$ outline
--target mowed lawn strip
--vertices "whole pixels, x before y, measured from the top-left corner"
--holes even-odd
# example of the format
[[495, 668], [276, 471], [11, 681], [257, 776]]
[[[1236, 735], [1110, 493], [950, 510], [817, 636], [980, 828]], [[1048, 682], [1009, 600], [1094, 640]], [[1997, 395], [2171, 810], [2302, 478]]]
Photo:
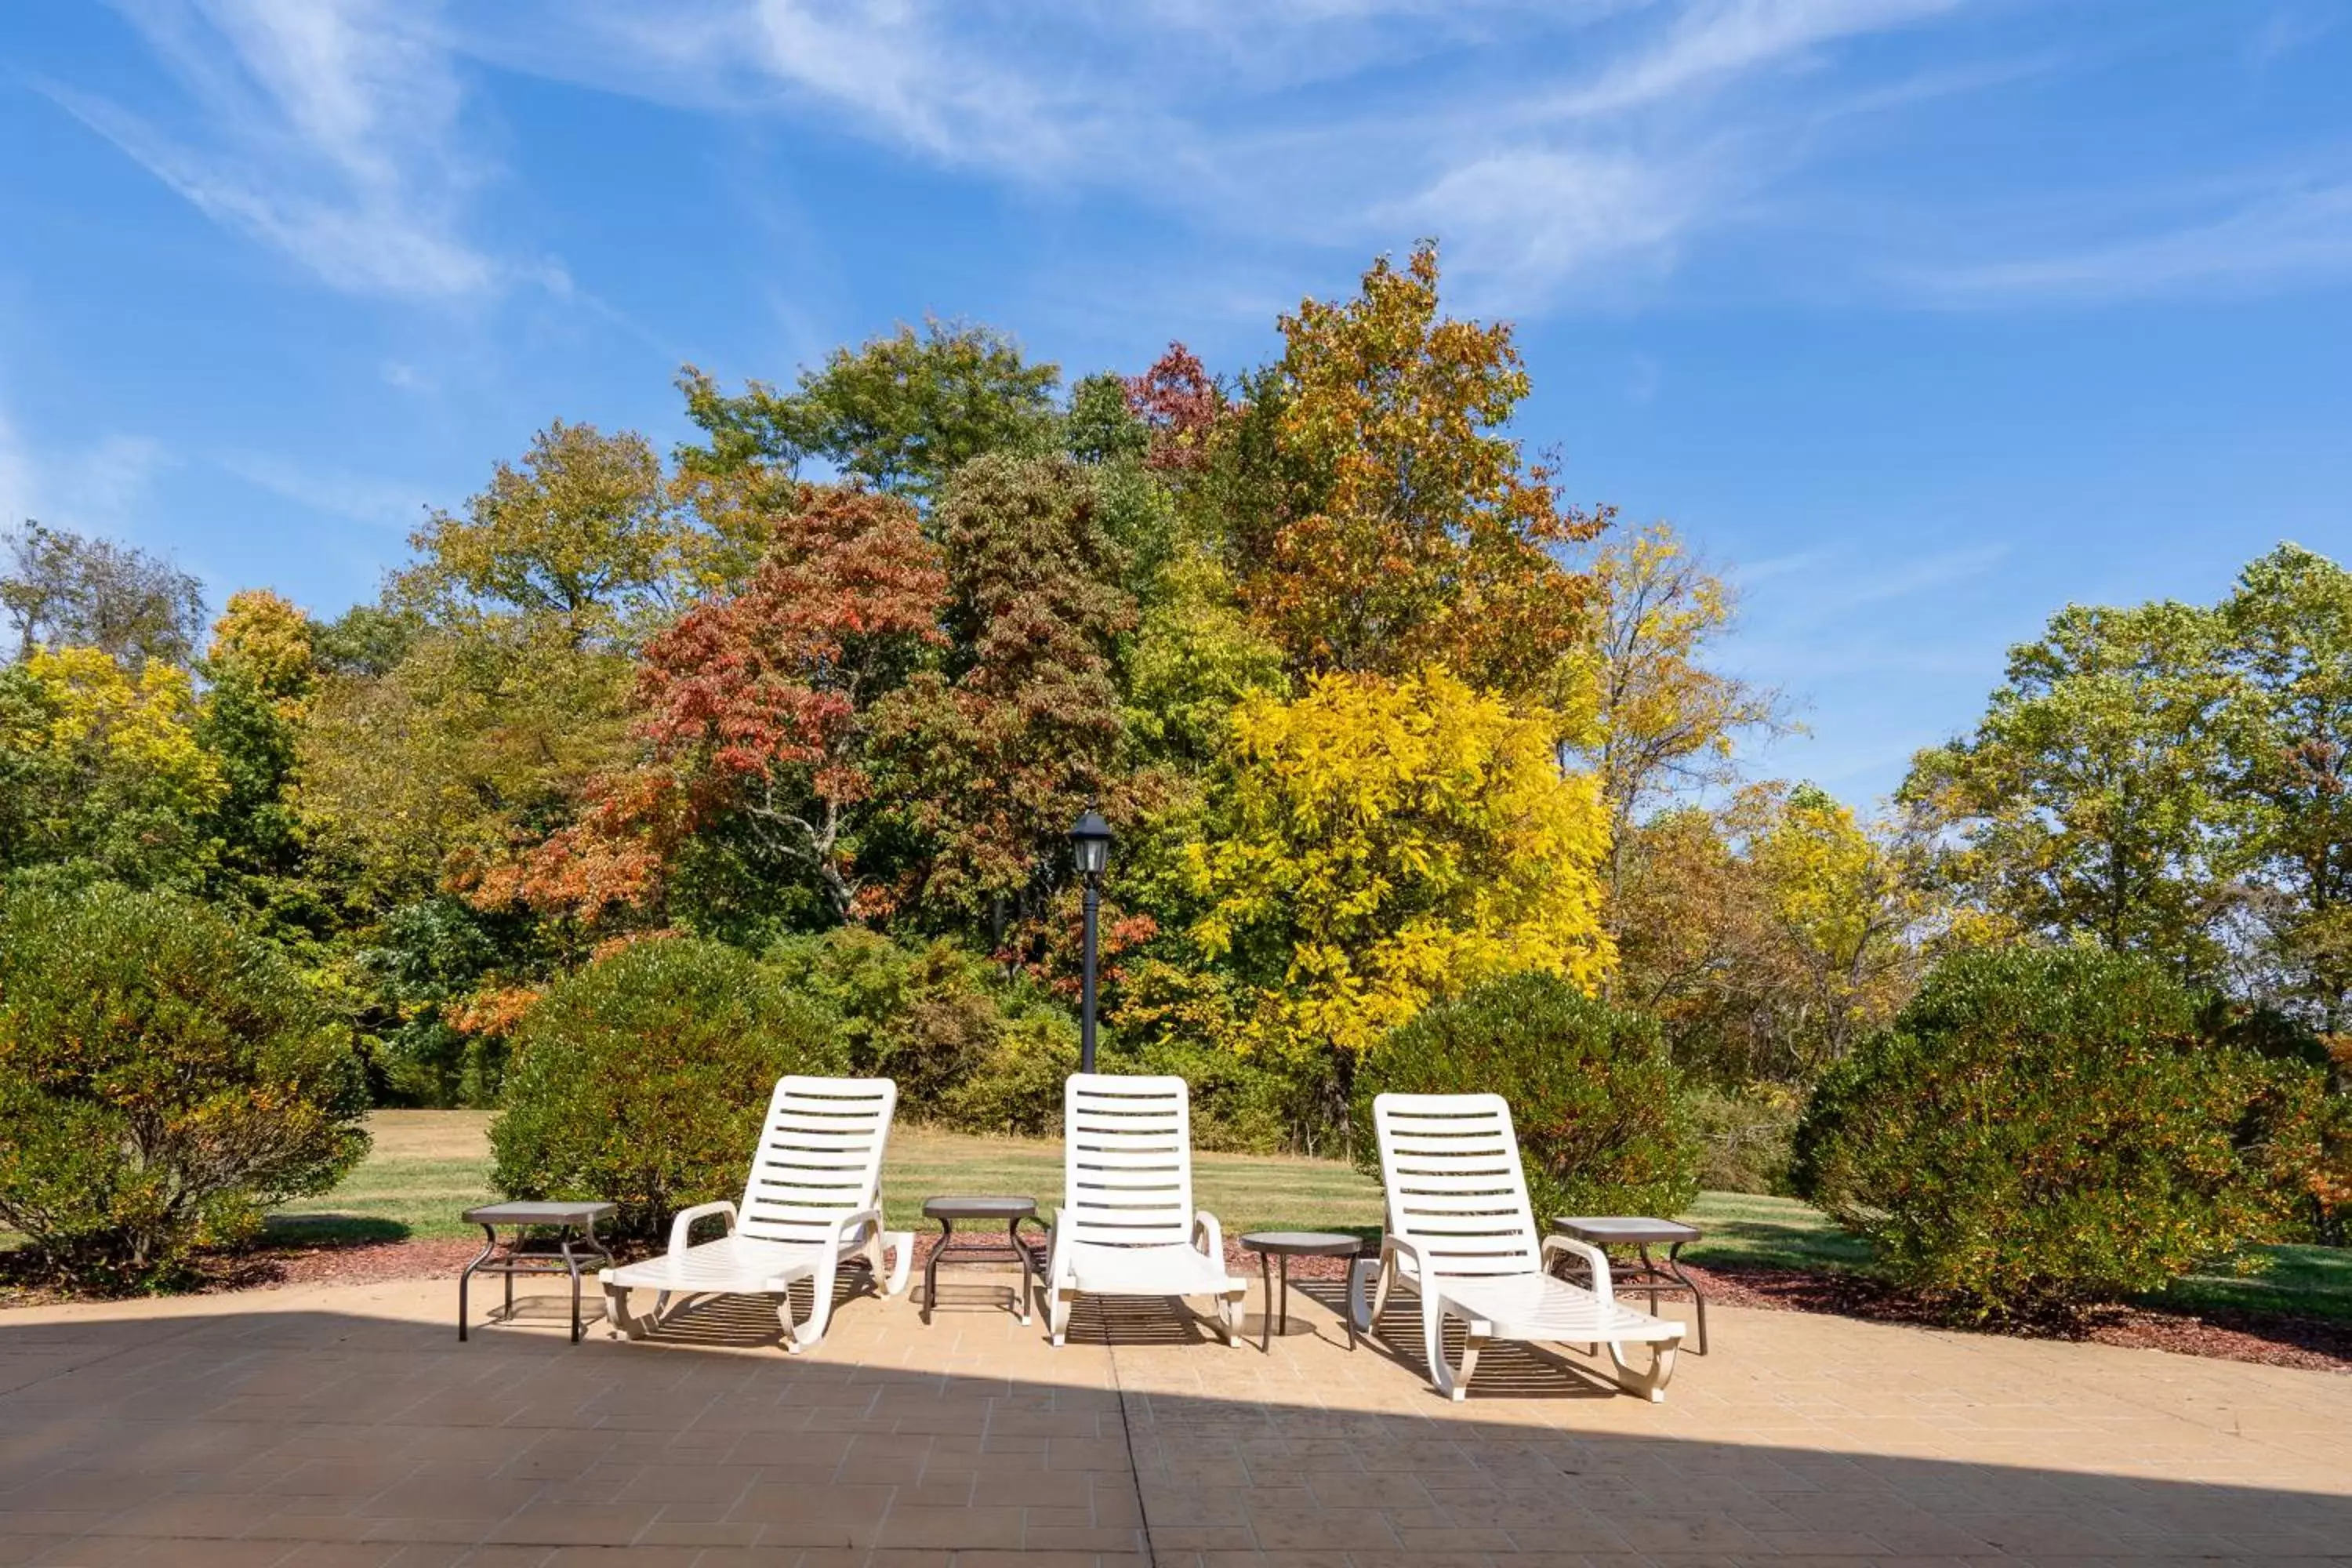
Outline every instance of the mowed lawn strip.
[[[271, 1234], [283, 1239], [352, 1240], [464, 1236], [463, 1209], [496, 1199], [489, 1184], [488, 1111], [386, 1110], [370, 1119], [375, 1147], [334, 1193], [290, 1205], [271, 1219]], [[1202, 1152], [1195, 1156], [1195, 1202], [1217, 1215], [1230, 1237], [1258, 1228], [1318, 1228], [1377, 1236], [1382, 1218], [1378, 1182], [1337, 1161]], [[1060, 1199], [1063, 1157], [1059, 1142], [992, 1138], [904, 1125], [895, 1130], [885, 1180], [886, 1208], [893, 1228], [928, 1228], [919, 1213], [925, 1196], [945, 1194], [1009, 1194], [1034, 1197], [1046, 1215]], [[1798, 1199], [1710, 1191], [1702, 1194], [1685, 1217], [1707, 1234], [1683, 1256], [1698, 1264], [1748, 1262], [1811, 1270], [1866, 1268], [1870, 1249]], [[2226, 1308], [2352, 1319], [2352, 1250], [2314, 1247], [2267, 1247], [2271, 1270], [2250, 1279], [2207, 1272], [2179, 1282], [2152, 1301], [2179, 1310]]]

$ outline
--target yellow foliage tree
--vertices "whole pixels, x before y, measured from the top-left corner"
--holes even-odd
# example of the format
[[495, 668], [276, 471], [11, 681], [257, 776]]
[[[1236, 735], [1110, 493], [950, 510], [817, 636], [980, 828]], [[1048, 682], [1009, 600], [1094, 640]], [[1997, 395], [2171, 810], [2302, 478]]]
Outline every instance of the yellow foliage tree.
[[[1663, 796], [1733, 783], [1735, 742], [1742, 732], [1786, 730], [1781, 696], [1705, 666], [1706, 652], [1734, 621], [1735, 603], [1727, 586], [1664, 523], [1612, 540], [1592, 561], [1593, 598], [1586, 644], [1566, 666], [1567, 683], [1596, 716], [1580, 746], [1598, 776], [1611, 812], [1613, 848], [1610, 877], [1612, 908], [1622, 896], [1633, 829]], [[1623, 934], [1622, 920], [1612, 912], [1612, 930]]]
[[1608, 819], [1595, 780], [1560, 773], [1552, 749], [1561, 715], [1521, 711], [1435, 668], [1397, 681], [1365, 676], [1319, 676], [1296, 701], [1254, 694], [1236, 709], [1223, 829], [1189, 847], [1191, 878], [1208, 908], [1191, 934], [1210, 955], [1232, 958], [1256, 984], [1231, 1045], [1306, 1057], [1329, 1052], [1339, 1074], [1426, 1004], [1501, 973], [1534, 970], [1565, 974], [1591, 989], [1615, 960], [1600, 917]]
[[0, 776], [8, 796], [0, 807], [1, 865], [67, 858], [86, 860], [118, 877], [141, 881], [184, 879], [200, 874], [211, 849], [198, 826], [221, 800], [226, 787], [217, 761], [198, 741], [196, 699], [187, 672], [160, 660], [149, 660], [135, 673], [97, 647], [70, 647], [51, 650], [36, 648], [10, 676], [0, 707]]
[[214, 627], [206, 659], [215, 674], [242, 677], [285, 718], [299, 718], [317, 675], [311, 625], [306, 614], [292, 603], [268, 588], [233, 592]]

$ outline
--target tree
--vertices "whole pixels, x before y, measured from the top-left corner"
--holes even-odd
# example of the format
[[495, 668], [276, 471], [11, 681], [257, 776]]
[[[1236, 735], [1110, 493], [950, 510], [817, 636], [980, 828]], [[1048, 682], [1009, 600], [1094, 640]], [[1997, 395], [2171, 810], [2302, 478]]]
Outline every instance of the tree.
[[[1611, 542], [1594, 558], [1589, 637], [1571, 660], [1568, 678], [1585, 686], [1598, 721], [1578, 748], [1598, 776], [1611, 812], [1612, 851], [1609, 875], [1613, 912], [1624, 889], [1625, 861], [1634, 841], [1633, 827], [1663, 795], [1727, 786], [1736, 780], [1736, 742], [1746, 732], [1775, 733], [1787, 728], [1781, 697], [1704, 666], [1701, 657], [1733, 623], [1735, 602], [1723, 582], [1664, 523]], [[1624, 930], [1612, 912], [1612, 930]]]
[[71, 647], [53, 652], [37, 648], [0, 676], [0, 867], [79, 860], [102, 875], [136, 884], [192, 883], [205, 876], [216, 847], [204, 829], [226, 790], [218, 762], [199, 742], [197, 699], [187, 671], [155, 658], [133, 671], [97, 647]]
[[1560, 773], [1552, 752], [1553, 716], [1516, 714], [1501, 698], [1436, 668], [1399, 681], [1343, 674], [1315, 677], [1296, 701], [1254, 695], [1235, 711], [1230, 772], [1212, 809], [1217, 820], [1190, 852], [1195, 889], [1207, 907], [1190, 934], [1210, 957], [1227, 961], [1255, 990], [1232, 1045], [1329, 1062], [1340, 1108], [1350, 1064], [1426, 1004], [1496, 976], [1525, 970], [1563, 974], [1591, 991], [1616, 957], [1601, 922], [1601, 868], [1607, 851], [1607, 815], [1592, 777]]
[[1276, 438], [1299, 477], [1266, 533], [1241, 536], [1243, 593], [1302, 671], [1405, 675], [1438, 664], [1481, 686], [1513, 693], [1541, 692], [1580, 634], [1587, 584], [1559, 563], [1558, 547], [1595, 537], [1608, 519], [1561, 507], [1546, 468], [1524, 463], [1517, 442], [1499, 433], [1530, 386], [1507, 328], [1439, 319], [1437, 251], [1423, 244], [1401, 272], [1382, 258], [1364, 275], [1361, 297], [1338, 305], [1308, 300], [1281, 323], [1286, 341]]
[[2221, 810], [2216, 793], [2216, 719], [2230, 692], [2214, 659], [2220, 625], [2211, 612], [2167, 601], [2126, 609], [2070, 606], [2053, 618], [2043, 638], [2012, 648], [2006, 677], [1971, 737], [1919, 753], [1898, 797], [1941, 825], [1949, 837], [1935, 874], [1968, 901], [2026, 931], [2063, 941], [2083, 936], [2111, 951], [2147, 952], [2189, 978], [2218, 979], [2225, 964], [2220, 927], [2232, 896], [2216, 861]]
[[2286, 1002], [2325, 1032], [2352, 1031], [2352, 573], [2315, 553], [2287, 543], [2247, 566], [2219, 612], [2228, 636], [2221, 660], [2238, 680], [2220, 735], [2228, 830], [2227, 868], [2248, 888], [2266, 938], [2264, 960], [2277, 970]]
[[1717, 810], [1689, 805], [1660, 813], [1633, 830], [1615, 919], [1622, 960], [1613, 992], [1624, 1004], [1664, 1019], [1679, 1061], [1735, 1089], [1760, 1079], [1802, 1086], [1894, 1015], [1916, 985], [1938, 910], [1916, 879], [1915, 847], [1895, 826], [1860, 822], [1851, 809], [1815, 786], [1774, 782], [1748, 787]]
[[29, 521], [5, 535], [10, 563], [0, 581], [0, 606], [17, 631], [17, 659], [28, 659], [37, 649], [90, 647], [133, 667], [152, 660], [184, 666], [193, 656], [204, 616], [201, 584], [166, 561], [142, 551]]
[[772, 384], [753, 380], [740, 395], [726, 396], [714, 379], [689, 365], [679, 375], [689, 418], [706, 433], [708, 445], [680, 454], [690, 467], [721, 473], [762, 461], [795, 477], [811, 458], [824, 463], [842, 478], [928, 506], [963, 463], [990, 451], [1042, 451], [1055, 442], [1056, 365], [1027, 363], [1012, 338], [982, 325], [929, 320], [920, 334], [907, 325], [853, 350], [836, 348], [822, 369], [803, 371], [795, 393], [779, 393]]
[[559, 420], [539, 434], [519, 466], [499, 462], [487, 489], [470, 499], [463, 518], [438, 511], [409, 542], [422, 558], [395, 580], [396, 597], [428, 606], [433, 619], [446, 624], [470, 608], [554, 619], [577, 645], [616, 641], [625, 646], [666, 617], [688, 565], [692, 527], [678, 510], [652, 446], [633, 431], [606, 436], [590, 425], [568, 425]]
[[226, 787], [207, 826], [220, 850], [215, 886], [235, 889], [247, 902], [283, 916], [318, 917], [316, 891], [305, 884], [306, 863], [290, 796], [299, 749], [299, 728], [317, 682], [314, 626], [301, 609], [268, 589], [233, 593], [215, 624], [203, 668], [210, 685], [200, 704], [198, 741], [216, 761]]
[[461, 515], [438, 513], [411, 539], [419, 559], [394, 578], [384, 606], [346, 616], [317, 637], [333, 672], [311, 699], [300, 738], [297, 805], [321, 849], [343, 861], [361, 900], [382, 910], [472, 879], [515, 844], [536, 842], [572, 819], [589, 780], [624, 766], [632, 747], [629, 707], [635, 649], [692, 587], [719, 535], [675, 498], [644, 437], [559, 422], [539, 435], [520, 464], [500, 463]]
[[1118, 555], [1099, 521], [1092, 476], [1064, 458], [978, 458], [959, 471], [934, 519], [946, 552], [950, 593], [948, 628], [954, 651], [948, 669], [921, 672], [890, 699], [877, 723], [904, 816], [929, 849], [914, 898], [937, 910], [988, 911], [1000, 940], [1009, 919], [1034, 918], [1066, 876], [1067, 826], [1090, 798], [1125, 817], [1139, 782], [1118, 768], [1123, 731], [1111, 645], [1135, 624], [1135, 602], [1120, 586]]
[[833, 921], [851, 920], [876, 909], [858, 858], [863, 834], [875, 814], [870, 767], [871, 706], [946, 639], [938, 627], [949, 584], [939, 554], [906, 501], [856, 490], [814, 488], [774, 522], [773, 542], [740, 594], [701, 602], [646, 646], [635, 689], [641, 755], [632, 766], [609, 770], [590, 787], [583, 817], [491, 872], [479, 890], [486, 904], [517, 899], [591, 917], [616, 906], [653, 902], [695, 834], [733, 826], [767, 862], [814, 881]]

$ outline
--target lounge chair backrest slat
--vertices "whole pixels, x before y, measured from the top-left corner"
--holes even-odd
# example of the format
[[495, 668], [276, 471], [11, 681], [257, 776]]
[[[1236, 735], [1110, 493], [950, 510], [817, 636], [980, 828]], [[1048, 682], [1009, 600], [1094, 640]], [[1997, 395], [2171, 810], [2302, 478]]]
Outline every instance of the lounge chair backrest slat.
[[1541, 1251], [1507, 1101], [1496, 1094], [1425, 1095], [1382, 1094], [1374, 1100], [1374, 1121], [1391, 1231], [1417, 1247], [1432, 1273], [1448, 1276], [1522, 1275], [1541, 1270]]
[[761, 1240], [815, 1244], [828, 1239], [841, 1214], [878, 1206], [880, 1173], [898, 1096], [895, 1082], [887, 1079], [846, 1079], [788, 1076], [776, 1084], [739, 1213], [738, 1234]]
[[1062, 1223], [1076, 1241], [1107, 1246], [1160, 1246], [1190, 1242], [1193, 1222], [1188, 1084], [1182, 1078], [1076, 1074], [1066, 1079], [1065, 1117], [1066, 1184]]

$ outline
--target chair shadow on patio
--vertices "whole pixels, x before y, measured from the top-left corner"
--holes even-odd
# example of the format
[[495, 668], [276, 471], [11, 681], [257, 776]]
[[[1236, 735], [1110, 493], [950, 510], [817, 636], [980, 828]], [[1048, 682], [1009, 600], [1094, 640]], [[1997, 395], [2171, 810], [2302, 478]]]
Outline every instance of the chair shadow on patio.
[[[1498, 1340], [1485, 1346], [1469, 1386], [1473, 1399], [1616, 1399], [1624, 1395], [1601, 1362], [1588, 1364], [1540, 1344]], [[1398, 1366], [1405, 1373], [1425, 1381], [1430, 1377], [1420, 1316], [1410, 1295], [1393, 1299], [1372, 1330], [1359, 1332], [1360, 1353], [1369, 1350]], [[1293, 1281], [1293, 1290], [1316, 1301], [1336, 1316], [1346, 1311], [1346, 1287], [1342, 1281]], [[1459, 1321], [1448, 1320], [1444, 1329], [1447, 1353], [1458, 1365], [1464, 1331]], [[1344, 1347], [1344, 1329], [1335, 1324], [1327, 1331]]]

